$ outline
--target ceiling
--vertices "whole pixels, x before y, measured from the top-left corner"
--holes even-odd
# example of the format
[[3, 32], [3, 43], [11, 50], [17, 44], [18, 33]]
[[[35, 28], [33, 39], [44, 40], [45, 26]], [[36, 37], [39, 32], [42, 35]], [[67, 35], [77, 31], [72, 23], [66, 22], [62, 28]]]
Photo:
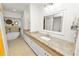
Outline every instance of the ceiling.
[[28, 8], [29, 4], [27, 3], [3, 3], [3, 7], [5, 11], [9, 11], [16, 12], [22, 12], [26, 9]]
[[[3, 7], [5, 11], [18, 12], [22, 12], [29, 7], [30, 3], [3, 3]], [[44, 6], [51, 5], [54, 3], [43, 3]]]

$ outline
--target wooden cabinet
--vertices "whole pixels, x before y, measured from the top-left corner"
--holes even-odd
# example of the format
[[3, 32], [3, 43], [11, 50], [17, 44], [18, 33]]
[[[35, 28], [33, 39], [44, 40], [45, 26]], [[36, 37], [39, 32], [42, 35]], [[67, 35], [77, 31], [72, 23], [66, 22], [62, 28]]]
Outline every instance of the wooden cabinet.
[[32, 49], [36, 54], [36, 55], [41, 56], [50, 56], [50, 54], [37, 44], [32, 40], [34, 38], [31, 38], [28, 36], [24, 34], [24, 39], [27, 43]]

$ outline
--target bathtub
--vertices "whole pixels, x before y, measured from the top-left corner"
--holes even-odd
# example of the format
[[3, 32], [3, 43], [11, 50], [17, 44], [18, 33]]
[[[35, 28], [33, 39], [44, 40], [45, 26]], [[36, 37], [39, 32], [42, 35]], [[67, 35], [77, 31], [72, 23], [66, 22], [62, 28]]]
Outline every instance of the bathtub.
[[15, 40], [17, 37], [18, 39], [18, 37], [20, 34], [20, 32], [8, 32], [7, 35], [7, 39], [10, 40]]

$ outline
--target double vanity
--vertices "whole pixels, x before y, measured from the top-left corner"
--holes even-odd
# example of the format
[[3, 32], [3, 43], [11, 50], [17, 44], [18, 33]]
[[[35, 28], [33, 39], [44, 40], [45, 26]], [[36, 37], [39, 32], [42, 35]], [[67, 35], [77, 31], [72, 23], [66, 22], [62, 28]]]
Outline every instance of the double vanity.
[[73, 56], [74, 54], [74, 50], [75, 44], [71, 42], [66, 41], [61, 39], [55, 38], [50, 35], [41, 33], [39, 32], [31, 32], [24, 30], [24, 32], [23, 37], [26, 42], [34, 52], [36, 55], [41, 56]]

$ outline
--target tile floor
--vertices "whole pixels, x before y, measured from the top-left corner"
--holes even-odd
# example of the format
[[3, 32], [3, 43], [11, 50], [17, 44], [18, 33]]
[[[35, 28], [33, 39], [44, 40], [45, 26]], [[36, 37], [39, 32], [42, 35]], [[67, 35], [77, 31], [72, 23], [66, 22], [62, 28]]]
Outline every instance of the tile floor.
[[35, 54], [32, 50], [23, 39], [24, 38], [20, 37], [14, 40], [9, 40], [8, 43], [9, 51], [8, 55], [11, 56], [35, 56]]

